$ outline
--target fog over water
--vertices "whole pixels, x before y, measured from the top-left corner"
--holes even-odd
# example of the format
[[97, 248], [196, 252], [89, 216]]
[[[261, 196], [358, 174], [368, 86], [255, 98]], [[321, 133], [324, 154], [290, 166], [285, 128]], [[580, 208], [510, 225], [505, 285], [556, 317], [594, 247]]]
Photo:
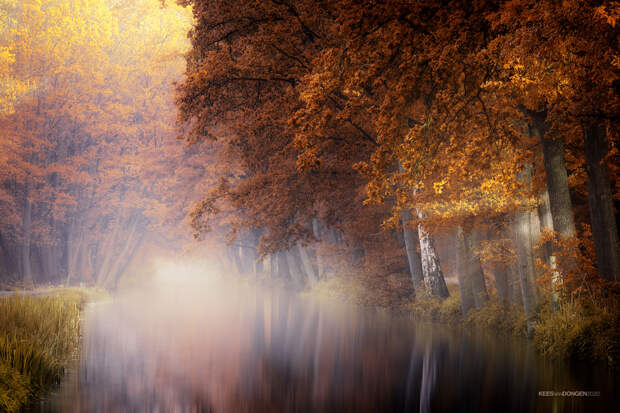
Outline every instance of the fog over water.
[[[57, 391], [44, 402], [33, 407], [33, 411], [54, 412], [168, 412], [413, 411], [477, 411], [500, 412], [543, 411], [607, 411], [614, 401], [614, 383], [605, 369], [547, 362], [535, 355], [530, 343], [513, 338], [503, 339], [444, 325], [422, 325], [383, 310], [367, 309], [297, 296], [282, 290], [260, 288], [201, 271], [209, 264], [183, 265], [161, 262], [157, 276], [147, 287], [120, 292], [113, 301], [90, 305], [85, 312], [82, 354]], [[538, 391], [593, 390], [602, 392], [599, 397], [539, 397]]]

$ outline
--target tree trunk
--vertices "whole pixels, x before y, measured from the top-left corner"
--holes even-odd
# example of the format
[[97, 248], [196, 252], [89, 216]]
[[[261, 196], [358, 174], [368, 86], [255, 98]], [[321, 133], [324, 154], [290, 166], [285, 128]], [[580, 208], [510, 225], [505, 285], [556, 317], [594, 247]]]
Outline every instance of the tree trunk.
[[[558, 233], [561, 239], [564, 240], [574, 237], [576, 233], [566, 167], [565, 162], [565, 152], [563, 139], [546, 136], [548, 125], [546, 122], [546, 112], [531, 114], [531, 123], [530, 128], [532, 135], [537, 136], [540, 140], [542, 145], [544, 158], [544, 165], [554, 231]], [[562, 276], [576, 268], [576, 261], [570, 258], [572, 255], [570, 251], [567, 251], [569, 257], [561, 262]]]
[[257, 259], [256, 264], [256, 273], [257, 275], [261, 275], [264, 274], [265, 270], [265, 260], [263, 259]]
[[242, 253], [241, 249], [238, 245], [234, 244], [230, 245], [231, 250], [231, 254], [232, 260], [234, 267], [238, 275], [244, 275], [244, 272], [242, 259], [241, 255]]
[[[559, 298], [559, 294], [562, 287], [562, 279], [560, 274], [557, 270], [557, 263], [552, 241], [546, 241], [543, 246], [543, 257], [547, 265], [552, 271], [550, 286], [551, 286], [550, 299], [552, 304], [552, 308], [556, 308]], [[548, 190], [546, 189], [541, 193], [538, 211], [540, 223], [543, 230], [550, 231], [554, 230], [550, 205]]]
[[286, 257], [286, 261], [288, 265], [289, 273], [294, 284], [296, 288], [303, 288], [304, 284], [304, 277], [301, 266], [301, 261], [295, 253], [295, 248], [292, 248], [287, 251], [283, 252], [284, 256]]
[[137, 230], [137, 224], [134, 223], [130, 233], [124, 242], [123, 248], [115, 258], [114, 263], [106, 277], [106, 281], [104, 285], [108, 286], [115, 289], [122, 274], [129, 263], [127, 261], [131, 259], [137, 248], [141, 244], [144, 234], [141, 230], [139, 234], [136, 234]]
[[530, 211], [520, 211], [515, 215], [514, 228], [514, 239], [516, 244], [518, 272], [524, 310], [527, 317], [533, 316], [537, 304], [535, 288], [535, 278], [533, 254], [532, 248], [531, 231]]
[[227, 267], [227, 271], [229, 271], [232, 273], [237, 272], [237, 265], [235, 259], [235, 253], [234, 246], [229, 244], [228, 244], [226, 245], [225, 246], [225, 250]]
[[6, 257], [7, 254], [4, 246], [3, 239], [2, 235], [0, 233], [0, 282], [4, 282], [8, 281], [9, 276], [10, 272], [9, 267], [9, 263]]
[[118, 284], [120, 280], [125, 273], [132, 261], [143, 242], [146, 233], [142, 231], [139, 236], [138, 240], [134, 244], [129, 253], [126, 257], [123, 263], [119, 266], [115, 276], [114, 284], [114, 288], [118, 288]]
[[278, 258], [277, 253], [273, 253], [269, 255], [269, 266], [270, 276], [272, 280], [277, 278], [279, 277], [278, 262]]
[[[317, 271], [316, 275], [318, 280], [322, 279], [324, 276], [324, 266], [323, 262], [324, 260], [321, 253], [319, 252], [319, 248], [316, 248], [316, 259]], [[321, 241], [321, 237], [320, 224], [318, 218], [314, 217], [312, 221], [313, 234], [320, 244]]]
[[279, 278], [283, 278], [286, 280], [290, 280], [291, 276], [286, 256], [286, 251], [281, 251], [277, 252], [277, 273]]
[[403, 229], [403, 233], [410, 273], [414, 290], [414, 294], [419, 294], [423, 291], [424, 285], [424, 281], [421, 258], [418, 249], [420, 242], [418, 232], [417, 230], [406, 225], [412, 220], [411, 212], [408, 210], [404, 210], [401, 214]]
[[[125, 235], [124, 240], [121, 242], [115, 235], [113, 244], [110, 248], [114, 251], [114, 258], [108, 254], [107, 261], [109, 264], [105, 267], [105, 271], [102, 271], [97, 279], [97, 285], [100, 286], [113, 288], [116, 283], [117, 275], [120, 266], [125, 258], [130, 252], [136, 241], [136, 234], [138, 223], [137, 218], [131, 218], [125, 227], [128, 227], [129, 233]], [[122, 245], [121, 249], [117, 251], [118, 244]]]
[[620, 253], [618, 233], [610, 182], [606, 165], [604, 161], [609, 149], [604, 125], [599, 123], [593, 123], [584, 127], [584, 143], [588, 176], [588, 197], [591, 221], [591, 225], [597, 258], [598, 267], [600, 276], [611, 281], [620, 281]]
[[257, 261], [258, 255], [257, 257], [256, 247], [251, 246], [243, 248], [245, 264], [251, 274], [257, 275]]
[[20, 272], [21, 255], [20, 257], [18, 247], [0, 235], [0, 250], [2, 253], [2, 258], [0, 261], [4, 265], [0, 269], [0, 274], [5, 280], [10, 281], [17, 280]]
[[509, 303], [509, 292], [508, 283], [509, 275], [507, 265], [502, 267], [495, 267], [493, 270], [493, 274], [499, 302], [504, 306], [507, 306]]
[[472, 289], [472, 284], [469, 272], [469, 261], [468, 257], [469, 255], [462, 227], [457, 227], [456, 242], [456, 266], [461, 298], [461, 307], [463, 316], [466, 316], [469, 310], [474, 307], [474, 299]]
[[[547, 189], [544, 189], [540, 196], [538, 210], [540, 223], [541, 223], [542, 230], [550, 231], [554, 230], [550, 206], [549, 194]], [[546, 262], [549, 263], [551, 255], [553, 254], [553, 247], [552, 242], [549, 241], [544, 243], [543, 248]]]
[[58, 283], [60, 276], [60, 270], [58, 267], [58, 249], [56, 244], [51, 245], [46, 245], [41, 248], [41, 257], [42, 262], [43, 272], [47, 281], [49, 282]]
[[298, 251], [301, 261], [303, 269], [307, 277], [310, 284], [312, 285], [316, 283], [318, 279], [311, 261], [310, 256], [306, 248], [300, 244], [297, 244]]
[[[65, 283], [69, 286], [73, 279], [77, 278], [79, 274], [77, 273], [78, 263], [83, 253], [84, 245], [84, 231], [80, 228], [74, 229], [76, 226], [74, 222], [71, 226], [67, 247], [68, 249], [67, 275]], [[74, 234], [79, 230], [79, 236]]]
[[[429, 233], [425, 231], [421, 222], [418, 226], [418, 231], [420, 239], [421, 261], [426, 291], [429, 295], [445, 298], [449, 296], [449, 294], [441, 268], [439, 258], [435, 249], [432, 237]], [[423, 214], [419, 213], [421, 219]]]
[[470, 276], [472, 283], [472, 291], [476, 308], [482, 308], [488, 300], [488, 293], [486, 287], [483, 271], [479, 257], [475, 252], [478, 247], [478, 232], [472, 228], [466, 238], [466, 243], [468, 252]]
[[523, 297], [521, 291], [521, 285], [519, 275], [518, 261], [507, 266], [507, 277], [508, 285], [509, 301], [513, 306], [517, 307], [521, 307], [523, 304]]
[[115, 253], [116, 249], [118, 234], [121, 228], [122, 216], [121, 209], [119, 208], [113, 222], [110, 224], [114, 227], [105, 237], [103, 242], [99, 244], [103, 246], [98, 248], [98, 255], [99, 255], [104, 254], [100, 257], [98, 256], [96, 265], [98, 269], [95, 275], [95, 281], [98, 286], [100, 286], [102, 282], [107, 275], [112, 264], [112, 258]]
[[552, 217], [554, 229], [560, 233], [563, 237], [571, 237], [576, 234], [569, 188], [568, 183], [568, 177], [565, 162], [565, 156], [564, 143], [562, 139], [545, 136], [548, 126], [545, 121], [547, 113], [534, 115], [532, 125], [532, 133], [540, 139], [542, 144], [544, 159], [544, 165], [545, 169]]
[[23, 217], [23, 243], [21, 260], [22, 258], [22, 279], [25, 285], [30, 287], [33, 286], [33, 278], [31, 262], [31, 247], [32, 213], [32, 205], [28, 198], [28, 183], [26, 189]]

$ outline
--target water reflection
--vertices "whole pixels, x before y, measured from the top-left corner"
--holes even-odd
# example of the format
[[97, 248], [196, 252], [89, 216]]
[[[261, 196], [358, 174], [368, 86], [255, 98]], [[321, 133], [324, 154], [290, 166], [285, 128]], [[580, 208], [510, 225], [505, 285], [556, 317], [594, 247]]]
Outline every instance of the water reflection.
[[[473, 412], [574, 411], [608, 411], [614, 402], [613, 381], [606, 371], [589, 366], [586, 374], [574, 370], [574, 366], [545, 363], [535, 356], [526, 343], [504, 340], [465, 331], [452, 331], [448, 326], [423, 326], [387, 313], [295, 298], [282, 291], [259, 291], [212, 281], [207, 285], [197, 284], [188, 289], [171, 286], [126, 295], [112, 303], [92, 306], [87, 311], [81, 360], [78, 367], [68, 375], [59, 392], [35, 410], [49, 412], [230, 412], [349, 411], [412, 412], [469, 411]], [[599, 390], [602, 396], [597, 398], [538, 398], [540, 390]]]

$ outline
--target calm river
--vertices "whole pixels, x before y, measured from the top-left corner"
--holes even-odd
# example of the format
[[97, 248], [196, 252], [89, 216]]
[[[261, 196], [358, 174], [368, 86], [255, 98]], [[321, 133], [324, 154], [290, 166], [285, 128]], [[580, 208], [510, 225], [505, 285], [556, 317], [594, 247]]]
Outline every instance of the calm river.
[[[37, 412], [300, 412], [313, 411], [344, 412], [529, 412], [611, 412], [620, 400], [615, 394], [617, 380], [607, 369], [598, 366], [548, 362], [537, 356], [528, 342], [513, 338], [501, 338], [442, 325], [422, 325], [382, 311], [374, 311], [298, 298], [282, 292], [260, 292], [247, 287], [230, 286], [214, 281], [181, 287], [172, 284], [119, 296], [114, 302], [92, 305], [84, 312], [82, 353], [56, 392], [32, 409]], [[538, 392], [571, 392], [556, 396], [545, 396]], [[574, 391], [598, 392], [585, 395]]]

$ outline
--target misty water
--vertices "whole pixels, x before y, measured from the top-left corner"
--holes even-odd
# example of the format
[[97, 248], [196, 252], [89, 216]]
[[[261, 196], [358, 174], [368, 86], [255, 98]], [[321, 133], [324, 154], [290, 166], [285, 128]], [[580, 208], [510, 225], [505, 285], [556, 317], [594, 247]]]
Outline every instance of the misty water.
[[[31, 410], [42, 412], [255, 412], [331, 411], [422, 412], [459, 411], [482, 412], [568, 411], [609, 412], [617, 401], [612, 373], [604, 367], [571, 363], [552, 363], [537, 356], [527, 341], [514, 338], [503, 338], [444, 325], [424, 325], [383, 310], [373, 310], [302, 297], [280, 290], [259, 289], [213, 277], [200, 280], [188, 279], [155, 283], [150, 287], [121, 294], [112, 301], [90, 305], [84, 312], [81, 354], [56, 391]], [[539, 397], [539, 391], [598, 391], [600, 396]]]

